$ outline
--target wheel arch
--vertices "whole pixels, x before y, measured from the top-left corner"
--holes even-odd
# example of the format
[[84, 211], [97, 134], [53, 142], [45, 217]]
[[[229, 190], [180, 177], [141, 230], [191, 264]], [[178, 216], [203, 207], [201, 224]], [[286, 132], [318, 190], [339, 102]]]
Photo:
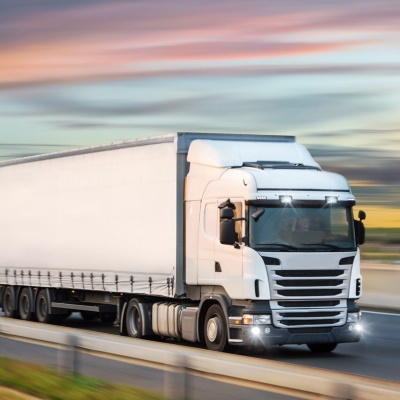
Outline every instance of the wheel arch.
[[122, 305], [122, 309], [120, 319], [120, 334], [127, 335], [126, 321], [128, 308], [130, 302], [135, 301], [140, 311], [142, 318], [141, 320], [142, 334], [143, 337], [148, 336], [153, 334], [152, 327], [152, 302], [147, 299], [140, 297], [129, 297], [123, 301]]
[[204, 331], [204, 327], [206, 314], [208, 310], [212, 305], [217, 304], [220, 306], [224, 314], [227, 326], [228, 335], [229, 337], [229, 311], [231, 303], [229, 299], [225, 295], [221, 294], [212, 295], [212, 296], [208, 295], [203, 297], [199, 305], [199, 309], [197, 325], [198, 335], [200, 342], [205, 342]]

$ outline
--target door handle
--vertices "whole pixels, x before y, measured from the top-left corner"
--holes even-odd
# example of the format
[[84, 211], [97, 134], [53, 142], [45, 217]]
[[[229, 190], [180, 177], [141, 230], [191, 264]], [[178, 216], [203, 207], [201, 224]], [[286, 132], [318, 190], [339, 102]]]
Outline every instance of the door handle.
[[215, 262], [215, 272], [222, 272], [221, 266], [219, 262]]

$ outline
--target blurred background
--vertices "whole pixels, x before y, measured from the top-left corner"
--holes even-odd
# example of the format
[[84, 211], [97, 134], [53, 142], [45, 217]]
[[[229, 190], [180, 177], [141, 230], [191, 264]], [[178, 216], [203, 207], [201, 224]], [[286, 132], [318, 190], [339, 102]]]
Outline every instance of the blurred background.
[[294, 135], [299, 143], [305, 144], [324, 169], [340, 173], [347, 177], [357, 198], [357, 208], [366, 211], [367, 242], [363, 249], [363, 259], [400, 264], [400, 2], [396, 0], [364, 0], [325, 2], [313, 0], [231, 0], [227, 1], [157, 0], [137, 1], [73, 0], [65, 1], [43, 0], [14, 0], [2, 3], [0, 14], [0, 160], [182, 131]]

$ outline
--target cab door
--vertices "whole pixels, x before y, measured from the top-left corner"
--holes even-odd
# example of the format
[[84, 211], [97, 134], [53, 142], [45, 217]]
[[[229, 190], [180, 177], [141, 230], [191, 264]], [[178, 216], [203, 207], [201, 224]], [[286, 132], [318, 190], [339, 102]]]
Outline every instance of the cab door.
[[215, 244], [218, 239], [218, 221], [219, 219], [217, 201], [216, 199], [203, 200], [201, 204], [198, 243], [198, 284], [203, 285], [215, 285]]
[[[232, 298], [241, 298], [243, 290], [243, 244], [242, 239], [244, 236], [245, 225], [243, 220], [237, 221], [235, 223], [236, 242], [235, 245], [222, 245], [219, 239], [220, 223], [219, 215], [220, 211], [218, 208], [218, 215], [217, 238], [215, 242], [215, 284], [223, 287]], [[244, 218], [244, 199], [236, 198], [231, 198], [230, 201], [234, 207], [234, 218]], [[223, 199], [218, 199], [218, 205], [222, 204], [228, 200], [225, 198]]]

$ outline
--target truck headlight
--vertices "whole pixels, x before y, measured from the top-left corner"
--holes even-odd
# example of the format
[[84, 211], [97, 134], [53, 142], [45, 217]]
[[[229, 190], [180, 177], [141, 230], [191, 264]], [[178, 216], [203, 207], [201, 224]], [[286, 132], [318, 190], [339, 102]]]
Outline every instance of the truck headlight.
[[246, 325], [253, 325], [267, 324], [271, 324], [271, 316], [269, 315], [258, 315], [248, 314], [244, 314], [243, 317], [243, 324]]
[[358, 323], [360, 321], [361, 317], [361, 310], [360, 312], [350, 313], [348, 313], [347, 318], [347, 323]]

